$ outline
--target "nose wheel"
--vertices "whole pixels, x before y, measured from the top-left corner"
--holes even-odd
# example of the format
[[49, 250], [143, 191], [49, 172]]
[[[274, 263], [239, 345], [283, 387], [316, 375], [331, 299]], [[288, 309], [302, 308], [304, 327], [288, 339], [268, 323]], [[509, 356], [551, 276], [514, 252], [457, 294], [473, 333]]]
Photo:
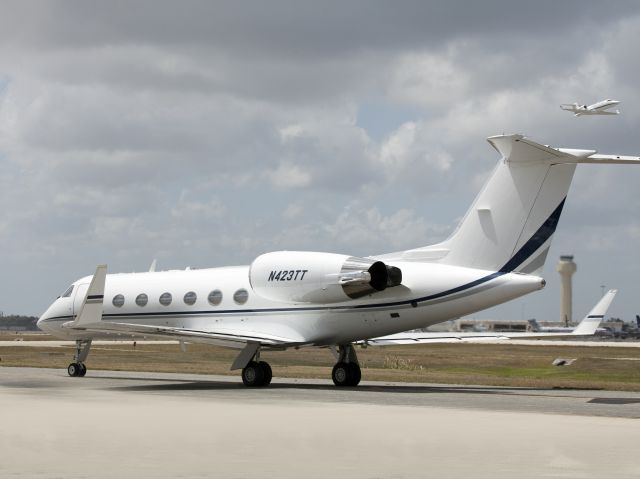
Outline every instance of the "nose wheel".
[[76, 352], [74, 356], [74, 362], [70, 363], [67, 369], [69, 376], [74, 377], [83, 377], [86, 375], [87, 369], [86, 365], [84, 363], [88, 356], [91, 345], [91, 340], [76, 340]]
[[67, 371], [70, 377], [83, 377], [86, 375], [87, 369], [86, 365], [83, 363], [75, 362], [68, 365]]

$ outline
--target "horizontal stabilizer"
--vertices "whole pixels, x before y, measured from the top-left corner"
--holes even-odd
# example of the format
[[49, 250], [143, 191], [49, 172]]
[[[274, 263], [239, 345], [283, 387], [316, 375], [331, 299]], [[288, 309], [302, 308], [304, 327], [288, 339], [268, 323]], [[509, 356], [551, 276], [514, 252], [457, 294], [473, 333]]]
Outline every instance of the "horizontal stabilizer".
[[548, 162], [552, 164], [580, 164], [584, 163], [607, 164], [640, 164], [640, 156], [608, 155], [599, 155], [596, 150], [563, 148], [555, 148], [537, 143], [519, 134], [506, 136], [502, 135], [490, 137], [487, 139], [491, 144], [507, 161], [520, 163], [533, 162]]
[[[587, 156], [580, 156], [574, 155], [575, 160], [569, 158], [562, 162], [566, 163], [597, 164], [640, 164], [640, 156], [608, 155], [600, 155], [593, 151], [593, 153]], [[577, 151], [578, 150], [560, 149], [560, 151], [569, 152]]]

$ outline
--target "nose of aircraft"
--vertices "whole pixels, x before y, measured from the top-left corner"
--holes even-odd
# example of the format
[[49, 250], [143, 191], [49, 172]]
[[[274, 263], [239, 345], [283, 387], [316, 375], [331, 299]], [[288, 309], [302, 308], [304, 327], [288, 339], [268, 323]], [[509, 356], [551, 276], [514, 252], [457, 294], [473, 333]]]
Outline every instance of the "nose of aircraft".
[[36, 323], [37, 327], [43, 331], [47, 332], [51, 329], [48, 326], [47, 321], [51, 316], [52, 318], [51, 312], [53, 307], [53, 303], [47, 309], [39, 318]]

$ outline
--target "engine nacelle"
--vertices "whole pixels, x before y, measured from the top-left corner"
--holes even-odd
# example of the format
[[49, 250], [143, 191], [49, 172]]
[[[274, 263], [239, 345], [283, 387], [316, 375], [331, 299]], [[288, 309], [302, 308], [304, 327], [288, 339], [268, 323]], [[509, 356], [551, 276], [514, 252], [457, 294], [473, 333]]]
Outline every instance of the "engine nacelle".
[[333, 303], [357, 298], [401, 284], [402, 274], [399, 268], [386, 265], [380, 261], [330, 253], [281, 251], [264, 254], [256, 258], [250, 266], [249, 277], [250, 283], [256, 294], [270, 300], [295, 303]]

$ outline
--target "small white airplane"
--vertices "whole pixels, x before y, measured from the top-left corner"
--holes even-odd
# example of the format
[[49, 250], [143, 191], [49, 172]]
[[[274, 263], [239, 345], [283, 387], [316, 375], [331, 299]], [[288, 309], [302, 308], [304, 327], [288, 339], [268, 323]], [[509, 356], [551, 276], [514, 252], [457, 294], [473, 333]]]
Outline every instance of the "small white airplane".
[[[533, 333], [571, 333], [577, 329], [577, 327], [549, 326], [543, 326], [538, 323], [536, 319], [529, 319], [528, 322]], [[611, 334], [610, 331], [605, 328], [601, 328], [597, 327], [594, 331], [594, 334], [607, 335]], [[608, 292], [610, 293], [616, 290], [612, 290]]]
[[564, 110], [573, 112], [574, 116], [591, 115], [616, 115], [620, 114], [620, 110], [608, 111], [612, 107], [620, 103], [619, 101], [608, 99], [589, 105], [581, 105], [577, 103], [569, 104], [561, 104], [560, 108]]
[[245, 386], [268, 386], [272, 376], [270, 364], [260, 360], [260, 351], [312, 346], [330, 348], [337, 360], [331, 375], [336, 386], [356, 386], [362, 376], [353, 344], [385, 339], [391, 345], [395, 333], [417, 329], [479, 311], [543, 288], [546, 282], [540, 276], [577, 163], [640, 164], [640, 158], [597, 154], [594, 150], [556, 149], [536, 143], [520, 135], [499, 135], [487, 139], [501, 157], [493, 173], [454, 232], [444, 243], [382, 255], [359, 257], [322, 252], [279, 251], [259, 255], [250, 265], [193, 270], [167, 271], [107, 275], [106, 265], [99, 265], [94, 274], [75, 281], [41, 316], [37, 326], [59, 338], [76, 340], [76, 354], [68, 369], [69, 376], [85, 376], [85, 364], [93, 338], [169, 338], [185, 343], [207, 343], [240, 349], [231, 369], [241, 369]]
[[406, 332], [363, 341], [362, 345], [378, 346], [407, 344], [453, 342], [463, 341], [468, 342], [477, 342], [485, 340], [534, 339], [550, 339], [562, 337], [564, 338], [590, 336], [595, 334], [618, 290], [609, 290], [575, 328], [541, 328], [545, 331], [521, 332], [464, 332], [460, 333], [452, 332], [424, 332], [412, 333]]

